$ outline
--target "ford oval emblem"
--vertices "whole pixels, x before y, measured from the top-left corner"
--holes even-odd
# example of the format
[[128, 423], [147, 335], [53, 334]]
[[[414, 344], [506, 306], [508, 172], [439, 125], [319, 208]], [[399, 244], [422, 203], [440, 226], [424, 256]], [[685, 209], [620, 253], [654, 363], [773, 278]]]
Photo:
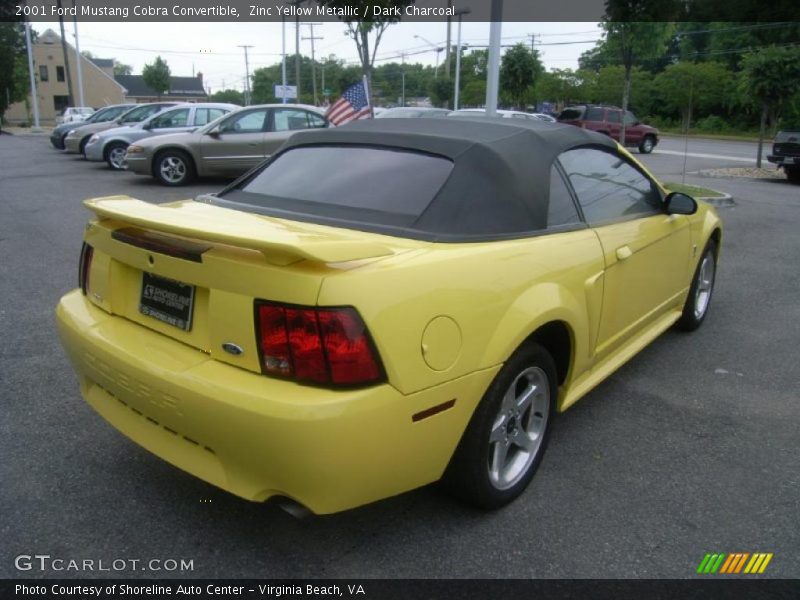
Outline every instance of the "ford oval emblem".
[[230, 354], [237, 356], [241, 355], [244, 351], [243, 348], [236, 344], [231, 342], [227, 342], [222, 344], [223, 350]]

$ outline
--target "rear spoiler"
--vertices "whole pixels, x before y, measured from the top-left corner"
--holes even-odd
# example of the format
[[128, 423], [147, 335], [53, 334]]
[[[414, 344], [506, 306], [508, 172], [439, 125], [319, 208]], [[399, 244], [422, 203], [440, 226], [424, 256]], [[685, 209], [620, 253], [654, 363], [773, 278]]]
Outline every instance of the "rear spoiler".
[[269, 217], [247, 213], [188, 200], [162, 205], [153, 204], [122, 195], [85, 200], [83, 204], [101, 220], [114, 220], [159, 232], [259, 251], [273, 264], [284, 265], [303, 259], [323, 263], [344, 262], [391, 255], [394, 251], [387, 246], [328, 231], [326, 227], [296, 222], [289, 222]]

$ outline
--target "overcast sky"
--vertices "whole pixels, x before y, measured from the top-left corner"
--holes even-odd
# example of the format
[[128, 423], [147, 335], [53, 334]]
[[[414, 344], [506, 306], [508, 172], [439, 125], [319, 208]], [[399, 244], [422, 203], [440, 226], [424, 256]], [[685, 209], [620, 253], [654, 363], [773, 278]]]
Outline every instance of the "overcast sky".
[[[112, 58], [132, 66], [135, 74], [140, 74], [143, 66], [159, 55], [167, 61], [173, 75], [191, 76], [193, 72], [202, 72], [207, 86], [214, 92], [224, 87], [242, 89], [245, 76], [243, 52], [239, 45], [250, 45], [250, 70], [279, 62], [281, 52], [281, 23], [169, 23], [110, 23], [84, 22], [79, 24], [80, 48], [102, 58]], [[503, 23], [503, 44], [530, 43], [529, 33], [537, 35], [535, 42], [546, 68], [576, 68], [579, 55], [601, 37], [597, 24], [584, 22], [567, 22], [521, 23]], [[376, 63], [400, 61], [399, 54], [407, 51], [406, 61], [435, 65], [437, 52], [417, 35], [440, 47], [445, 47], [446, 23], [400, 23], [388, 27], [381, 42]], [[344, 60], [357, 62], [355, 43], [344, 34], [345, 26], [337, 22], [314, 25], [314, 36], [324, 38], [315, 42], [317, 58], [333, 54]], [[462, 27], [462, 41], [466, 44], [487, 45], [489, 36], [489, 23], [465, 23]], [[293, 53], [295, 45], [295, 27], [293, 21], [286, 24], [287, 53]], [[37, 22], [32, 25], [39, 33], [50, 27], [58, 33], [58, 23]], [[73, 22], [66, 22], [67, 41], [74, 45]], [[301, 54], [311, 54], [311, 40], [301, 40]], [[310, 27], [301, 23], [301, 36], [310, 36]], [[458, 25], [454, 23], [452, 27], [453, 45]], [[440, 61], [445, 59], [442, 51]]]

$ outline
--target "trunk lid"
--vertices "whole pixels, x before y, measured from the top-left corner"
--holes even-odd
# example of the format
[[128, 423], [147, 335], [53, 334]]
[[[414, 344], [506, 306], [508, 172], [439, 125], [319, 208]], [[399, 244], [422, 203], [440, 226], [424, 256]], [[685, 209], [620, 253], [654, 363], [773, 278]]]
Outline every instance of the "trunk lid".
[[[85, 241], [94, 248], [87, 295], [91, 301], [110, 313], [123, 317], [194, 347], [216, 359], [260, 373], [254, 316], [254, 299], [310, 306], [316, 305], [320, 288], [326, 277], [404, 252], [419, 246], [418, 242], [252, 214], [187, 200], [163, 205], [153, 205], [124, 195], [85, 201], [85, 206], [98, 217], [87, 226]], [[161, 299], [171, 296], [175, 302], [158, 318], [148, 309], [154, 288]], [[178, 321], [167, 322], [174, 307], [179, 313], [189, 308], [190, 322], [184, 329]]]

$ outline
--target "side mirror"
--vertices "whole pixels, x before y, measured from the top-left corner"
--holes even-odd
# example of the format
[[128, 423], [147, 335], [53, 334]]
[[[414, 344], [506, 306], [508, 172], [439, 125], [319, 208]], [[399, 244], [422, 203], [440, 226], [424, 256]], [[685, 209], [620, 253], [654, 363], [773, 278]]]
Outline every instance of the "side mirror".
[[215, 128], [205, 133], [207, 135], [213, 138], [218, 139], [220, 136], [220, 132], [219, 128]]
[[666, 213], [670, 214], [691, 215], [696, 213], [698, 206], [696, 201], [691, 196], [678, 192], [673, 192], [668, 194], [665, 200]]
[[148, 122], [142, 125], [142, 127], [143, 129], [148, 130], [152, 130], [153, 128], [153, 122]]

